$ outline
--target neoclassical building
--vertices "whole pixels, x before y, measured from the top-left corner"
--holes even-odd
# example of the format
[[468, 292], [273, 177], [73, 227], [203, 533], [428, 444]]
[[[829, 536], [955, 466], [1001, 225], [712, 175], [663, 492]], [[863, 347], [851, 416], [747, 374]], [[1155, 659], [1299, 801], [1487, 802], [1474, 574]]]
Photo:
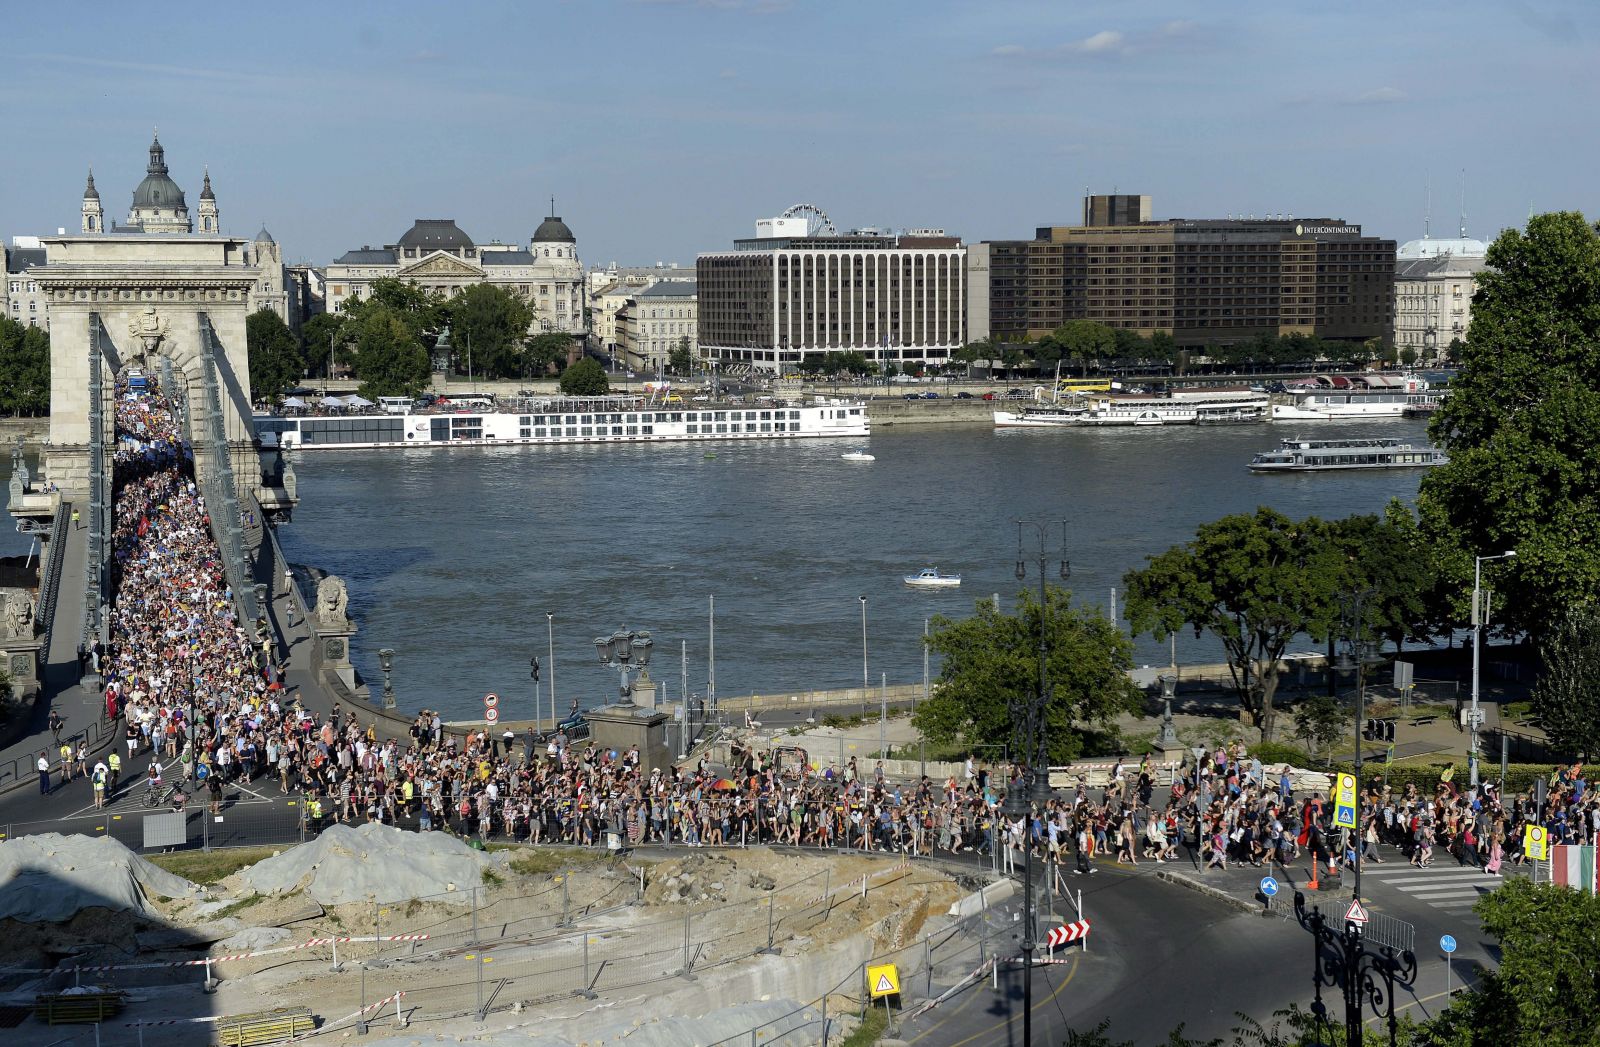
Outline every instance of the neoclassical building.
[[473, 284], [488, 283], [516, 294], [534, 307], [532, 333], [557, 332], [580, 335], [584, 332], [583, 294], [584, 276], [573, 233], [560, 217], [552, 214], [541, 223], [525, 248], [496, 241], [480, 246], [451, 219], [418, 219], [396, 242], [377, 249], [367, 246], [346, 252], [326, 268], [326, 309], [336, 312], [345, 301], [368, 296], [373, 282], [384, 277], [398, 279], [447, 298]]
[[1405, 243], [1398, 251], [1394, 287], [1394, 344], [1402, 350], [1411, 349], [1421, 363], [1435, 363], [1448, 355], [1452, 341], [1465, 340], [1471, 321], [1471, 308], [1479, 274], [1485, 269], [1487, 247], [1482, 241], [1466, 237], [1464, 226], [1457, 238], [1434, 239], [1429, 236]]

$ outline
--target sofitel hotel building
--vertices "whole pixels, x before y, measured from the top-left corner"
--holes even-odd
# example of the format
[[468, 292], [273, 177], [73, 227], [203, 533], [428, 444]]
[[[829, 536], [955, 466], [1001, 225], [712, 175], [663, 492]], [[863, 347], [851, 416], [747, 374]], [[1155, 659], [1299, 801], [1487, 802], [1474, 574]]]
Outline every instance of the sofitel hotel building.
[[757, 238], [736, 241], [733, 251], [702, 254], [697, 258], [699, 350], [703, 358], [763, 371], [793, 372], [807, 356], [854, 350], [876, 363], [907, 369], [922, 363], [944, 363], [966, 340], [966, 250], [959, 239], [937, 230], [912, 230], [898, 235], [863, 229], [841, 235], [804, 218], [782, 217], [757, 221]]
[[1014, 341], [1043, 337], [1070, 320], [1085, 319], [1147, 335], [1160, 331], [1172, 335], [1179, 349], [1199, 350], [1258, 337], [1300, 333], [1325, 339], [1359, 341], [1388, 336], [1392, 328], [1396, 243], [1362, 234], [1361, 227], [1337, 219], [1282, 216], [1151, 220], [1149, 196], [1087, 196], [1081, 226], [1040, 227], [1032, 240], [986, 242], [970, 246], [970, 337]]

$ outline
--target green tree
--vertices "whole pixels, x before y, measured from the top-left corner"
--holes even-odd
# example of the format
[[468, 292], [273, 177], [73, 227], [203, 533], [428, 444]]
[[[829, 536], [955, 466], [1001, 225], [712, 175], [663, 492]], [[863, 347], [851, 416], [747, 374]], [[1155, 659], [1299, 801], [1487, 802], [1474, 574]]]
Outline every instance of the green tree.
[[298, 341], [277, 313], [264, 308], [246, 317], [246, 336], [250, 385], [253, 395], [259, 400], [272, 400], [299, 382], [306, 369]]
[[1416, 364], [1418, 357], [1418, 351], [1413, 347], [1407, 346], [1400, 349], [1398, 355], [1399, 362], [1405, 367], [1409, 368]]
[[1083, 373], [1087, 374], [1089, 362], [1105, 359], [1113, 355], [1117, 344], [1114, 330], [1102, 324], [1088, 320], [1071, 320], [1051, 333], [1051, 341], [1059, 347], [1066, 358], [1079, 362], [1083, 367]]
[[671, 372], [680, 376], [687, 376], [692, 373], [694, 365], [694, 357], [691, 339], [685, 334], [678, 339], [669, 353], [668, 362], [668, 367]]
[[442, 330], [447, 321], [447, 311], [442, 296], [426, 291], [413, 282], [390, 277], [373, 280], [367, 297], [347, 299], [340, 308], [353, 317], [362, 317], [369, 309], [384, 309], [403, 322], [419, 340], [423, 334]]
[[[1039, 684], [1040, 605], [1034, 593], [1023, 591], [1017, 614], [1004, 614], [990, 601], [979, 601], [974, 617], [956, 621], [940, 615], [933, 618], [927, 646], [943, 658], [938, 689], [916, 709], [912, 723], [931, 741], [947, 744], [961, 739], [1004, 740], [1013, 737], [1013, 705], [1037, 699]], [[1050, 649], [1046, 665], [1049, 697], [1044, 727], [1051, 761], [1066, 762], [1081, 754], [1085, 725], [1106, 727], [1117, 714], [1138, 708], [1138, 693], [1127, 674], [1132, 666], [1132, 642], [1098, 611], [1071, 607], [1070, 592], [1052, 587], [1047, 590], [1046, 632]]]
[[595, 359], [586, 357], [564, 370], [558, 383], [561, 393], [571, 396], [599, 396], [609, 393], [609, 381], [603, 368]]
[[382, 396], [417, 396], [431, 379], [431, 363], [428, 354], [406, 320], [393, 310], [383, 306], [372, 306], [362, 310], [354, 352], [354, 368], [361, 382], [360, 395], [373, 399]]
[[967, 375], [970, 375], [973, 366], [977, 361], [990, 359], [994, 351], [993, 343], [988, 339], [983, 339], [964, 344], [952, 353], [952, 360], [965, 366]]
[[1295, 709], [1294, 719], [1296, 728], [1296, 736], [1305, 741], [1312, 755], [1323, 754], [1331, 764], [1334, 746], [1344, 737], [1348, 723], [1348, 714], [1335, 700], [1324, 695], [1318, 695], [1301, 702]]
[[1314, 517], [1296, 521], [1264, 506], [1252, 514], [1234, 514], [1200, 526], [1194, 539], [1148, 559], [1146, 567], [1126, 573], [1127, 617], [1135, 633], [1150, 633], [1158, 640], [1185, 626], [1214, 634], [1224, 647], [1240, 704], [1267, 742], [1273, 739], [1275, 724], [1274, 696], [1279, 682], [1279, 662], [1295, 635], [1325, 636], [1335, 612], [1336, 594], [1350, 582], [1349, 565], [1341, 550], [1329, 539], [1329, 525]]
[[337, 363], [348, 364], [352, 363], [354, 335], [357, 324], [347, 322], [350, 318], [349, 314], [337, 313], [323, 313], [312, 316], [301, 328], [302, 354], [313, 372], [328, 376], [330, 349]]
[[1516, 559], [1494, 565], [1503, 626], [1537, 636], [1568, 607], [1593, 604], [1600, 595], [1600, 457], [1594, 453], [1595, 432], [1600, 432], [1600, 236], [1578, 212], [1536, 215], [1524, 230], [1507, 230], [1491, 245], [1474, 300], [1470, 337], [1460, 351], [1461, 371], [1430, 426], [1430, 436], [1449, 451], [1450, 461], [1423, 478], [1419, 502], [1424, 529], [1433, 540], [1459, 553], [1449, 562], [1460, 590], [1470, 585], [1472, 557], [1516, 549]]
[[0, 414], [34, 416], [48, 414], [50, 402], [50, 348], [49, 335], [44, 329], [0, 316]]
[[1149, 359], [1171, 363], [1175, 362], [1177, 358], [1177, 350], [1175, 340], [1170, 333], [1163, 331], [1156, 331], [1147, 339]]
[[1600, 758], [1600, 616], [1591, 608], [1567, 608], [1541, 637], [1539, 648], [1542, 669], [1540, 677], [1531, 695], [1533, 707], [1554, 750], [1590, 762]]
[[541, 376], [560, 371], [565, 368], [573, 342], [572, 336], [564, 333], [548, 332], [536, 336], [528, 342], [527, 358], [530, 374], [536, 376]]
[[466, 349], [470, 346], [471, 364], [475, 374], [495, 378], [511, 378], [525, 374], [527, 366], [525, 347], [529, 327], [533, 320], [533, 310], [521, 297], [495, 285], [480, 283], [467, 286], [446, 302], [441, 309], [451, 328], [452, 341], [461, 351], [457, 353], [458, 361], [467, 360]]

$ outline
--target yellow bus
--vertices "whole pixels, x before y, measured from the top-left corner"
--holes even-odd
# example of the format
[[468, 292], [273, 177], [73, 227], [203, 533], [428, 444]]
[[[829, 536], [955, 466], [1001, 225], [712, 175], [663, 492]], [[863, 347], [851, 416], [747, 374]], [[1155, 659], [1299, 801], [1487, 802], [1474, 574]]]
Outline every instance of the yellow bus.
[[1062, 393], [1088, 393], [1111, 392], [1112, 384], [1110, 378], [1060, 378], [1058, 382], [1058, 390]]

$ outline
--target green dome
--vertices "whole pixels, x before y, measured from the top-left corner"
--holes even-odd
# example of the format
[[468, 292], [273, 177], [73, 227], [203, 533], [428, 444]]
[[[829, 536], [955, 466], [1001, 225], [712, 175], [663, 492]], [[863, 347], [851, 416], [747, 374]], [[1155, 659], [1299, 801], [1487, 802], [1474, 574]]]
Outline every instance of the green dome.
[[132, 205], [134, 209], [162, 208], [167, 210], [187, 208], [182, 189], [169, 177], [164, 158], [164, 150], [158, 139], [153, 139], [150, 149], [150, 158], [146, 176], [135, 189]]

